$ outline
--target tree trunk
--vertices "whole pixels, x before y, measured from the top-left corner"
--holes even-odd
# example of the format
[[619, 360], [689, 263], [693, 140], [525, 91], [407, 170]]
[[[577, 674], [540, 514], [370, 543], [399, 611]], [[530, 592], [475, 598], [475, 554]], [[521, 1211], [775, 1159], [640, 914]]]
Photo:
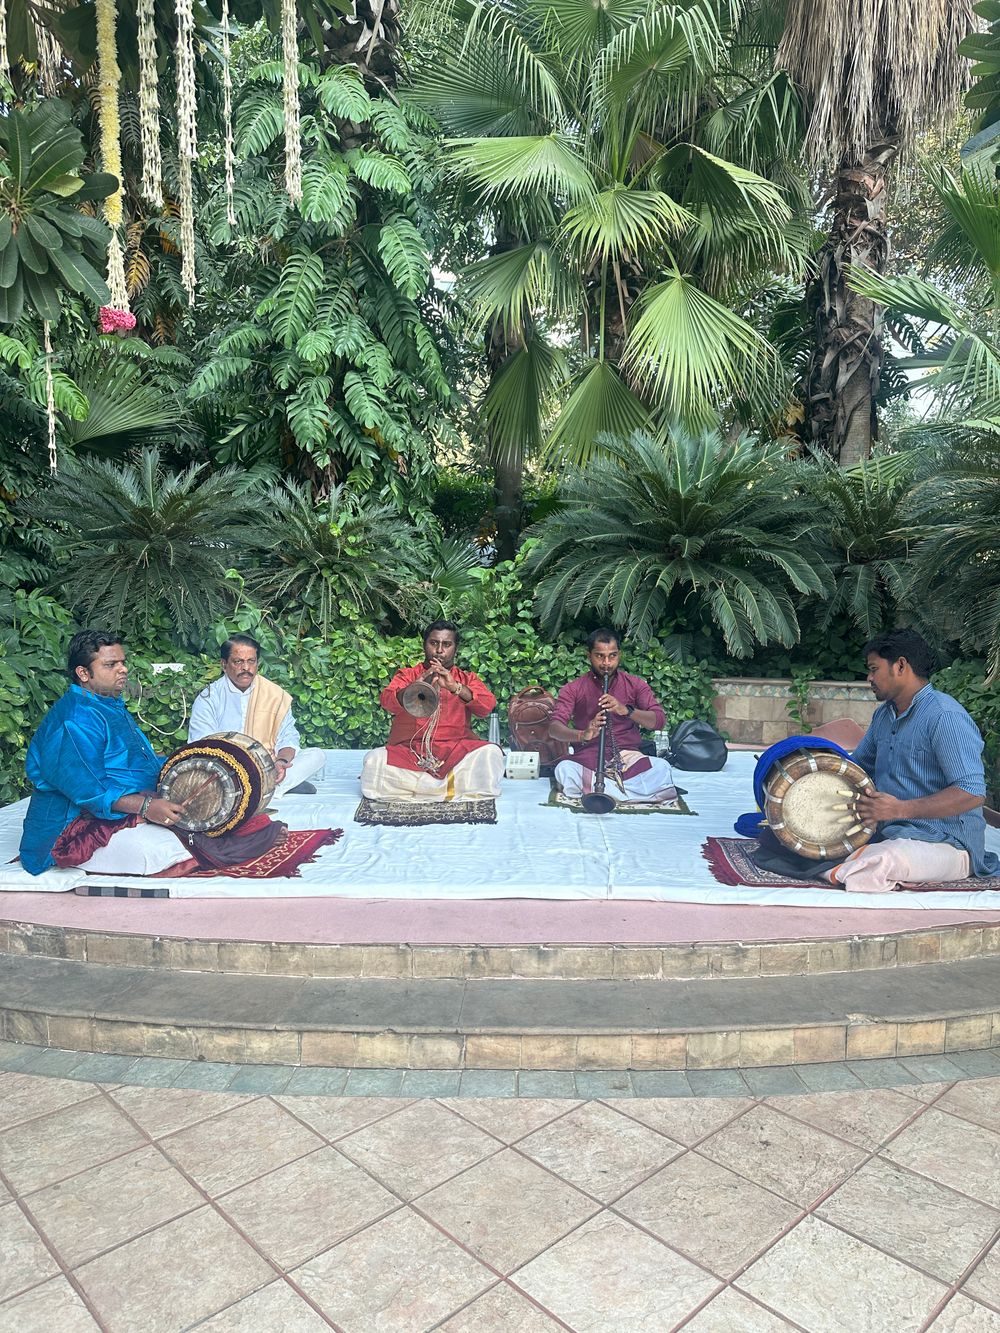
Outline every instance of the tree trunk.
[[[493, 474], [495, 541], [498, 562], [514, 560], [522, 526], [523, 502], [524, 448], [519, 447], [515, 449], [500, 447], [491, 439], [489, 443], [489, 459]], [[494, 323], [486, 334], [486, 357], [491, 382], [495, 381], [506, 362], [522, 346], [519, 337], [498, 323]]]
[[842, 164], [838, 174], [830, 233], [817, 258], [816, 274], [807, 288], [807, 308], [811, 316], [814, 334], [806, 387], [807, 438], [847, 468], [868, 457], [877, 434], [875, 403], [879, 388], [883, 353], [880, 332], [880, 309], [871, 301], [853, 292], [847, 284], [851, 264], [883, 272], [887, 254], [886, 211], [886, 177], [898, 153], [899, 139], [893, 138], [871, 146], [860, 165]]

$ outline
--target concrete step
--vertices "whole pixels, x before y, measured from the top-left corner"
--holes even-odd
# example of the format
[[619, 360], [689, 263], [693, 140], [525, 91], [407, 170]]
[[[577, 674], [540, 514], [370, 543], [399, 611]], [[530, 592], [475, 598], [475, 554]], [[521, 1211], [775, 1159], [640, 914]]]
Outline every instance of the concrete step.
[[894, 969], [975, 958], [1000, 957], [1000, 925], [968, 923], [881, 934], [744, 943], [740, 941], [669, 943], [471, 945], [390, 943], [369, 944], [223, 940], [138, 933], [120, 933], [0, 919], [0, 955], [48, 957], [94, 963], [171, 970], [296, 977], [414, 979], [549, 978], [570, 980], [740, 978]]
[[249, 1063], [395, 1068], [681, 1069], [746, 1067], [927, 1054], [1000, 1046], [1000, 957], [900, 968], [800, 976], [681, 980], [351, 979], [240, 975], [107, 965], [29, 956], [0, 957], [0, 1038], [73, 1050]]

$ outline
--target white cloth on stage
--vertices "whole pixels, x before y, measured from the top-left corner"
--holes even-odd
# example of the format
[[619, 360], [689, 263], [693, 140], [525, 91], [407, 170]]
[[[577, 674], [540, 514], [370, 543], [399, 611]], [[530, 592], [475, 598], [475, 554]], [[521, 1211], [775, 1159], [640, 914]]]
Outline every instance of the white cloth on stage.
[[[605, 791], [619, 802], [653, 803], [671, 798], [675, 791], [671, 767], [667, 761], [656, 757], [649, 757], [649, 768], [624, 780], [624, 795], [615, 780], [610, 777], [606, 778]], [[555, 767], [555, 778], [565, 795], [572, 800], [594, 791], [595, 771], [570, 758], [561, 760]], [[624, 756], [626, 768], [630, 767], [628, 756]]]
[[326, 762], [326, 751], [317, 747], [298, 750], [282, 781], [276, 787], [272, 797], [272, 801], [278, 801], [291, 794], [294, 788], [322, 772]]
[[484, 744], [463, 757], [447, 775], [437, 777], [426, 771], [413, 771], [389, 764], [386, 746], [367, 752], [362, 765], [361, 786], [363, 795], [371, 799], [396, 801], [433, 802], [495, 798], [500, 795], [500, 785], [505, 762], [504, 752], [496, 745]]
[[964, 879], [970, 875], [970, 860], [968, 852], [947, 843], [931, 843], [913, 839], [896, 838], [867, 844], [825, 874], [829, 881], [851, 892], [870, 893], [891, 893], [900, 885], [945, 882]]
[[160, 825], [143, 822], [132, 827], [124, 827], [115, 831], [106, 845], [97, 849], [91, 858], [74, 869], [98, 874], [156, 875], [176, 864], [191, 859], [189, 854], [174, 833]]

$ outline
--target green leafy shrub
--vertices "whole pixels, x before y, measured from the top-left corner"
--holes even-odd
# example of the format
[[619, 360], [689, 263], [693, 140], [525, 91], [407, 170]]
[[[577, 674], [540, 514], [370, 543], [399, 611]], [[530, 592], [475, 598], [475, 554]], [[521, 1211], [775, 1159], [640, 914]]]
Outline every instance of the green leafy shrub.
[[980, 660], [966, 661], [957, 660], [949, 666], [934, 673], [933, 682], [935, 688], [952, 695], [965, 707], [979, 727], [985, 740], [984, 760], [988, 794], [986, 802], [995, 808], [1000, 807], [1000, 692], [987, 676], [985, 663]]
[[51, 598], [36, 590], [28, 592], [0, 585], [0, 805], [20, 798], [27, 790], [24, 775], [24, 760], [28, 743], [43, 714], [67, 686], [64, 671], [66, 645], [72, 630], [69, 614]]

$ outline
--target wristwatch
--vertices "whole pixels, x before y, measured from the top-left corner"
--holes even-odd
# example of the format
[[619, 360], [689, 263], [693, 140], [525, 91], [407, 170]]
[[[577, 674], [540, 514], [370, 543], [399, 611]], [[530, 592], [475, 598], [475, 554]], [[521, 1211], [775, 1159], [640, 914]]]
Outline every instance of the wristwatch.
[[633, 714], [636, 710], [636, 706], [633, 704], [626, 705], [626, 710], [627, 716], [631, 718]]

